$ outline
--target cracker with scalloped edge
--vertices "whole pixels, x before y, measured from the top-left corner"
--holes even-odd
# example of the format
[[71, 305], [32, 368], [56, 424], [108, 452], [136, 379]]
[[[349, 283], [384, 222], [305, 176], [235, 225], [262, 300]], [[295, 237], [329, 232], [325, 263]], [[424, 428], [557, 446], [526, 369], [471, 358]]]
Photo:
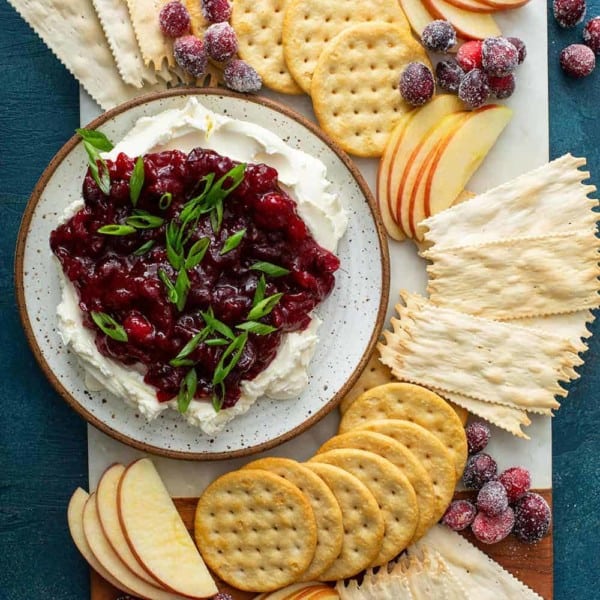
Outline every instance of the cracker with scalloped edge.
[[343, 30], [357, 24], [372, 22], [394, 23], [410, 34], [410, 26], [397, 0], [338, 0], [334, 3], [323, 2], [322, 0], [293, 0], [287, 4], [283, 26], [283, 50], [286, 63], [294, 79], [307, 94], [311, 94], [312, 76], [321, 53], [327, 43]]
[[419, 61], [431, 67], [429, 60], [422, 46], [405, 29], [394, 24], [372, 22], [353, 26], [343, 30], [325, 46], [320, 55], [313, 74], [311, 93], [314, 111], [321, 127], [347, 152], [362, 157], [378, 157], [382, 154], [391, 132], [403, 114], [413, 109], [400, 96], [398, 86], [401, 74], [409, 63]]

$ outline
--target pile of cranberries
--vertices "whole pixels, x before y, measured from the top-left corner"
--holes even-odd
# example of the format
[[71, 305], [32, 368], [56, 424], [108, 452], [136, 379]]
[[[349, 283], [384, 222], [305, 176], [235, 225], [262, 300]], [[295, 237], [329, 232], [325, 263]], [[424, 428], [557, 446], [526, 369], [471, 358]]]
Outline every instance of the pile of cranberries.
[[535, 543], [544, 537], [550, 528], [551, 518], [550, 507], [542, 496], [529, 490], [531, 483], [530, 473], [524, 467], [512, 467], [497, 475], [497, 463], [490, 455], [483, 452], [490, 440], [490, 429], [482, 422], [473, 422], [466, 429], [469, 452], [469, 456], [463, 477], [463, 481], [466, 487], [477, 492], [476, 500], [458, 500], [451, 503], [442, 520], [444, 524], [456, 531], [461, 531], [470, 526], [475, 537], [480, 541], [487, 544], [497, 543], [507, 537], [511, 532], [521, 541], [527, 543]]
[[163, 6], [159, 15], [160, 29], [165, 36], [174, 39], [173, 48], [175, 61], [184, 71], [197, 78], [203, 77], [206, 71], [209, 58], [224, 65], [224, 82], [227, 87], [238, 92], [258, 92], [263, 85], [259, 74], [248, 63], [235, 58], [238, 48], [238, 41], [235, 31], [228, 22], [232, 11], [229, 0], [201, 0], [201, 7], [203, 15], [210, 24], [202, 39], [190, 34], [191, 19], [187, 8], [178, 0], [172, 0]]

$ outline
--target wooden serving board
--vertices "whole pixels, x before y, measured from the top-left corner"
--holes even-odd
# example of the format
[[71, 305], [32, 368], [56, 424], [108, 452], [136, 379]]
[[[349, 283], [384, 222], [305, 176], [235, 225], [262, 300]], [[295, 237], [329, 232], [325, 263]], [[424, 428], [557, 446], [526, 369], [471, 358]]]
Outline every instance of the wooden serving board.
[[[479, 542], [468, 531], [464, 534], [467, 539], [486, 553], [506, 569], [536, 592], [546, 600], [553, 600], [553, 541], [552, 532], [536, 545], [525, 545], [512, 536], [497, 544], [488, 546]], [[124, 594], [113, 587], [92, 570], [91, 575], [91, 600], [116, 600]], [[193, 533], [193, 523], [195, 510], [197, 502], [197, 498], [175, 498], [174, 501], [187, 528]], [[230, 593], [234, 600], [249, 600], [258, 595], [240, 591], [232, 588], [226, 584], [218, 581], [218, 586], [221, 591]], [[552, 490], [535, 490], [541, 494], [552, 505]], [[472, 497], [472, 493], [460, 492], [455, 495], [459, 498]]]

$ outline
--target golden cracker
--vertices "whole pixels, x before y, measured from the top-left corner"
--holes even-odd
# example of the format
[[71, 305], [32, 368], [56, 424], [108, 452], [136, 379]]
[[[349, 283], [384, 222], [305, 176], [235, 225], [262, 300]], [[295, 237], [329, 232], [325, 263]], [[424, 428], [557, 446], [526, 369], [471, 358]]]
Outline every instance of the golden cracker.
[[381, 511], [373, 495], [361, 481], [343, 469], [327, 464], [309, 462], [304, 465], [322, 478], [336, 498], [342, 512], [344, 528], [344, 539], [341, 553], [334, 563], [318, 579], [322, 581], [333, 581], [354, 576], [372, 564], [378, 553], [384, 534], [384, 523]]
[[317, 543], [315, 553], [311, 563], [301, 577], [301, 581], [309, 581], [315, 579], [331, 566], [340, 554], [343, 542], [344, 532], [342, 512], [334, 495], [322, 479], [305, 466], [291, 459], [275, 457], [266, 457], [245, 465], [244, 469], [261, 469], [274, 473], [295, 485], [306, 497], [310, 503], [315, 517], [317, 529]]
[[283, 50], [286, 63], [294, 79], [305, 92], [310, 94], [312, 77], [320, 55], [327, 43], [343, 30], [354, 25], [375, 21], [396, 24], [410, 34], [410, 26], [397, 0], [338, 0], [334, 3], [328, 3], [321, 0], [292, 0], [287, 4], [283, 26]]
[[424, 535], [434, 522], [435, 495], [432, 480], [424, 467], [406, 446], [385, 435], [369, 431], [357, 430], [352, 430], [346, 433], [335, 436], [323, 444], [319, 449], [317, 454], [340, 448], [351, 448], [371, 452], [385, 458], [402, 471], [415, 491], [418, 510], [418, 522], [411, 540], [411, 544]]
[[195, 514], [195, 539], [205, 561], [218, 576], [232, 586], [242, 590], [261, 592], [274, 590], [296, 581], [308, 567], [314, 555], [317, 539], [315, 518], [310, 504], [304, 495], [296, 486], [277, 475], [263, 470], [240, 470], [225, 474], [209, 485], [200, 497]]
[[379, 419], [404, 419], [422, 426], [436, 436], [452, 454], [455, 464], [456, 480], [462, 475], [467, 457], [467, 446], [465, 430], [456, 413], [443, 398], [426, 388], [408, 383], [394, 383], [376, 387], [364, 393], [348, 410], [342, 418], [339, 428], [341, 434], [367, 421]]
[[384, 565], [395, 557], [408, 546], [414, 535], [418, 520], [418, 509], [415, 491], [402, 471], [385, 458], [371, 452], [356, 449], [342, 448], [318, 454], [308, 461], [329, 464], [343, 469], [353, 475], [364, 483], [376, 499], [384, 519], [385, 531], [379, 552], [371, 566]]
[[282, 40], [282, 33], [284, 13], [289, 0], [236, 0], [233, 4], [231, 23], [236, 32], [239, 43], [238, 52], [241, 58], [248, 62], [258, 73], [267, 87], [279, 92], [289, 94], [301, 94], [302, 90], [298, 86], [290, 73], [284, 60]]
[[402, 71], [411, 62], [418, 61], [430, 66], [429, 60], [421, 45], [408, 33], [397, 25], [373, 22], [355, 26], [345, 29], [326, 45], [321, 54], [314, 72], [311, 89], [314, 110], [320, 125], [344, 150], [357, 156], [368, 157], [381, 156], [391, 132], [401, 117], [412, 108], [402, 100], [398, 90], [399, 79]]

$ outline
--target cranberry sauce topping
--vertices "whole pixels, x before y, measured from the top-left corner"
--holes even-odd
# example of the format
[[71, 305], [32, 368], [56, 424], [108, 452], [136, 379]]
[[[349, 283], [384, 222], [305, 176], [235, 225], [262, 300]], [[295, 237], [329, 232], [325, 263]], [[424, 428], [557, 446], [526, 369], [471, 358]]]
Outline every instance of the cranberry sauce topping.
[[[234, 186], [234, 178], [226, 174], [239, 164], [210, 150], [195, 149], [188, 155], [178, 151], [167, 151], [143, 156], [144, 176], [139, 199], [129, 188], [136, 161], [123, 154], [107, 162], [111, 183], [109, 196], [102, 192], [88, 169], [83, 185], [84, 208], [50, 234], [51, 247], [78, 293], [85, 326], [96, 332], [96, 345], [101, 354], [129, 365], [139, 362], [146, 366], [145, 382], [156, 387], [159, 402], [178, 397], [179, 408], [184, 412], [191, 397], [212, 399], [217, 408], [233, 406], [240, 396], [240, 381], [251, 379], [265, 369], [275, 356], [283, 333], [303, 330], [310, 322], [309, 313], [331, 292], [340, 260], [317, 243], [298, 214], [295, 203], [278, 185], [276, 169], [259, 163], [237, 168], [239, 185], [219, 202], [207, 203], [207, 198], [217, 199], [216, 188], [227, 190]], [[107, 321], [123, 335], [109, 335], [96, 324]], [[116, 236], [98, 231], [108, 225], [118, 225]], [[181, 244], [173, 243], [179, 230]], [[189, 217], [192, 208], [197, 208], [191, 221]]]

